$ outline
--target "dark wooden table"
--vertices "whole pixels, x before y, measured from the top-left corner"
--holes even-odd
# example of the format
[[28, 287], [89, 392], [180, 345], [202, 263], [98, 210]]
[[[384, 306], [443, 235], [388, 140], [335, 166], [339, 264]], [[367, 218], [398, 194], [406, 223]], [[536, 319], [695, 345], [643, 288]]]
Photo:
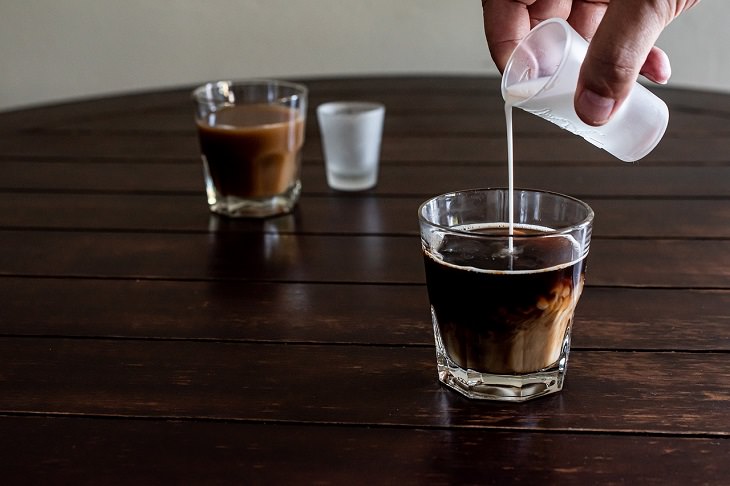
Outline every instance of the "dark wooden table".
[[[428, 197], [454, 189], [506, 185], [504, 117], [497, 80], [472, 76], [309, 80], [310, 110], [304, 156], [302, 201], [293, 215], [262, 221], [223, 220], [207, 213], [188, 88], [82, 101], [0, 114], [0, 477], [1, 484], [136, 484], [159, 483], [324, 484], [593, 484], [730, 484], [730, 95], [662, 88], [672, 115], [668, 132], [656, 151], [636, 165], [625, 164], [537, 118], [519, 113], [516, 117], [516, 179], [518, 186], [549, 189], [581, 197], [595, 208], [596, 218], [586, 287], [577, 313], [568, 378], [562, 393], [521, 404], [470, 401], [439, 385], [416, 221], [417, 205]], [[365, 193], [340, 193], [327, 189], [314, 108], [325, 100], [382, 100], [387, 108], [379, 186]]]

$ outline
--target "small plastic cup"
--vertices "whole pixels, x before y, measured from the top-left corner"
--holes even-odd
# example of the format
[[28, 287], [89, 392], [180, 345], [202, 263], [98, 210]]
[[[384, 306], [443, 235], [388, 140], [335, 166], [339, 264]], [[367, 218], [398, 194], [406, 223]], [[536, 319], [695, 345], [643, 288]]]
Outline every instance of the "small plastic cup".
[[666, 104], [642, 85], [636, 83], [629, 96], [619, 108], [610, 121], [603, 126], [593, 127], [581, 121], [574, 109], [574, 98], [579, 72], [588, 48], [588, 42], [581, 36], [563, 19], [555, 18], [541, 22], [520, 42], [508, 61], [502, 79], [502, 95], [507, 103], [543, 118], [581, 137], [625, 162], [632, 162], [642, 158], [652, 151], [662, 138], [668, 124], [669, 114]]
[[317, 113], [321, 131], [323, 151], [326, 169], [327, 183], [333, 189], [345, 191], [355, 191], [364, 190], [374, 187], [377, 183], [381, 141], [385, 107], [381, 103], [361, 102], [330, 102], [318, 106]]

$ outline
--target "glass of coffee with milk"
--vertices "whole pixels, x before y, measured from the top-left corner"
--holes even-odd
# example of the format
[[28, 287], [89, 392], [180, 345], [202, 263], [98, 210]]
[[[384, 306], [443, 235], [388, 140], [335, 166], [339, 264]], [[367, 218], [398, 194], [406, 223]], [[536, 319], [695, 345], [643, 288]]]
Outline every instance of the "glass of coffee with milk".
[[276, 80], [212, 81], [194, 90], [193, 99], [204, 171], [207, 200], [211, 211], [229, 217], [267, 217], [289, 212], [295, 207], [300, 195], [300, 154], [304, 139], [307, 104], [307, 88], [302, 85]]
[[587, 204], [568, 196], [546, 191], [515, 189], [513, 194], [506, 188], [467, 190], [442, 194], [423, 203], [418, 212], [422, 247], [436, 348], [438, 378], [444, 384], [468, 397], [519, 402], [562, 390], [566, 373], [574, 312], [583, 288], [594, 212]]

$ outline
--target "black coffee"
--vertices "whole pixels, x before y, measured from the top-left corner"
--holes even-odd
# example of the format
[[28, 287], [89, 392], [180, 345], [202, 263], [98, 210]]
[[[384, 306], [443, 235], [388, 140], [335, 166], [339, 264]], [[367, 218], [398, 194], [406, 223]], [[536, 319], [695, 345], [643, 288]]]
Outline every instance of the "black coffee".
[[[460, 368], [496, 374], [507, 374], [533, 372], [551, 367], [557, 360], [583, 286], [585, 266], [575, 241], [565, 236], [545, 238], [518, 238], [522, 234], [540, 232], [533, 229], [515, 228], [514, 253], [509, 253], [504, 239], [489, 241], [450, 236], [446, 236], [437, 251], [440, 257], [425, 253], [424, 257], [429, 297], [437, 322], [438, 331], [447, 354]], [[485, 228], [481, 232], [506, 234], [506, 229]]]

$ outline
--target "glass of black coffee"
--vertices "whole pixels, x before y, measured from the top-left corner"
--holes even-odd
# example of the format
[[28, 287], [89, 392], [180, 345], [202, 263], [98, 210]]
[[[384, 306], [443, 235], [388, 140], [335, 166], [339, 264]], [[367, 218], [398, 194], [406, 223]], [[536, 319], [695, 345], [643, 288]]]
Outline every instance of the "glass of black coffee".
[[572, 197], [544, 191], [517, 189], [511, 195], [509, 189], [470, 190], [443, 194], [427, 201], [419, 207], [419, 223], [436, 346], [438, 375], [441, 382], [470, 398], [522, 401], [562, 390], [567, 367], [573, 314], [583, 288], [594, 211], [588, 205]]

